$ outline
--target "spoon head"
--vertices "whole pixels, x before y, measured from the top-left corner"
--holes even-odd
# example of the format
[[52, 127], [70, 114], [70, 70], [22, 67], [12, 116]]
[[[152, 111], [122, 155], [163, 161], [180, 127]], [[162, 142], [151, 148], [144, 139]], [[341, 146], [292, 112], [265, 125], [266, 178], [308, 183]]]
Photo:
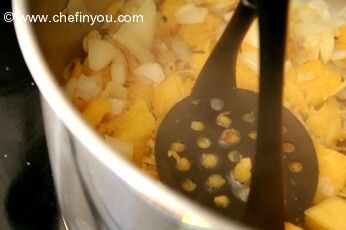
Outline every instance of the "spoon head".
[[[156, 139], [155, 158], [159, 176], [162, 182], [201, 204], [217, 212], [234, 219], [242, 219], [245, 210], [250, 181], [243, 178], [248, 178], [246, 165], [254, 157], [256, 140], [257, 94], [250, 91], [237, 89], [231, 94], [216, 98], [201, 98], [197, 99], [190, 97], [185, 98], [172, 108], [160, 125]], [[297, 118], [288, 110], [283, 107], [283, 160], [285, 172], [287, 219], [295, 224], [301, 220], [304, 210], [309, 207], [314, 197], [317, 183], [318, 173], [317, 160], [313, 144], [306, 130]]]

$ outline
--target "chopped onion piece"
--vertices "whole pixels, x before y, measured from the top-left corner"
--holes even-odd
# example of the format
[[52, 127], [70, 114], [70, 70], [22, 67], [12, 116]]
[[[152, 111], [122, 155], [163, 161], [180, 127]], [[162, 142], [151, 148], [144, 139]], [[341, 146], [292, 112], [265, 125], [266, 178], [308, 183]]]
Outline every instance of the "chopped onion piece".
[[89, 78], [93, 80], [97, 85], [98, 87], [103, 88], [103, 77], [101, 73], [96, 73], [89, 76]]
[[157, 63], [147, 63], [139, 66], [133, 71], [134, 74], [140, 77], [144, 77], [154, 81], [155, 85], [157, 85], [161, 83], [164, 79], [164, 73], [162, 67]]
[[337, 25], [337, 26], [341, 26], [345, 24], [346, 24], [346, 6], [342, 7], [337, 13], [335, 17], [334, 15], [334, 19]]
[[109, 98], [127, 99], [128, 95], [128, 91], [127, 88], [120, 84], [116, 82], [112, 81], [108, 82], [110, 83], [107, 83], [106, 87], [102, 94], [102, 97]]
[[332, 54], [330, 58], [333, 61], [339, 61], [345, 59], [346, 59], [346, 50], [343, 50], [335, 49]]
[[153, 87], [155, 83], [154, 81], [148, 78], [140, 76], [136, 76], [136, 82], [140, 85]]
[[82, 99], [86, 101], [88, 101], [95, 97], [100, 93], [102, 89], [100, 87], [97, 83], [95, 79], [96, 78], [89, 78], [84, 75], [81, 75], [78, 79], [77, 83], [76, 88], [75, 96]]
[[117, 138], [108, 136], [105, 136], [105, 139], [106, 143], [110, 144], [111, 147], [126, 158], [126, 159], [131, 160], [133, 156], [134, 148], [133, 143], [121, 140]]
[[125, 65], [124, 65], [120, 63], [112, 63], [111, 68], [111, 73], [112, 81], [116, 82], [123, 85], [126, 81], [126, 69]]
[[203, 23], [205, 20], [207, 16], [209, 11], [207, 8], [203, 7], [197, 7], [193, 4], [187, 4], [183, 6], [176, 11], [175, 16], [179, 24], [194, 24]]
[[[172, 50], [176, 56], [177, 59], [185, 61], [188, 61], [191, 55], [191, 52], [187, 46], [181, 41], [173, 39], [170, 45]], [[167, 51], [166, 52], [167, 54]]]
[[67, 95], [71, 100], [72, 98], [73, 100], [74, 96], [76, 90], [77, 82], [78, 82], [77, 78], [71, 78], [68, 82], [65, 87], [65, 91]]
[[131, 53], [135, 55], [138, 60], [142, 63], [150, 62], [154, 60], [154, 56], [152, 54], [149, 49], [151, 47], [155, 33], [156, 19], [156, 6], [153, 0], [145, 0], [141, 5], [136, 13], [138, 15], [142, 15], [144, 20], [143, 22], [138, 22], [124, 23], [119, 29], [113, 36], [113, 38], [122, 45], [126, 47]]
[[112, 44], [109, 43], [105, 41], [97, 39], [90, 39], [89, 42], [89, 64], [91, 69], [95, 71], [98, 71], [102, 69], [112, 62], [113, 59], [116, 51]]
[[110, 114], [115, 115], [122, 113], [126, 105], [126, 101], [125, 100], [117, 99], [109, 99], [111, 105]]
[[90, 39], [97, 39], [101, 40], [102, 38], [101, 34], [98, 31], [94, 30], [90, 32], [89, 33], [88, 35], [84, 37], [83, 42], [83, 48], [85, 52], [88, 52], [89, 44]]

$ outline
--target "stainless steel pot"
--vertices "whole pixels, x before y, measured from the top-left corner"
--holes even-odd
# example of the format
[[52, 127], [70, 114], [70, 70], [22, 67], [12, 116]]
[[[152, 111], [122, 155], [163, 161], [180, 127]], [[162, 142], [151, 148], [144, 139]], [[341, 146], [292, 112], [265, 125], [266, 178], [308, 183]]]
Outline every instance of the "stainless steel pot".
[[[245, 228], [236, 223], [225, 220], [204, 209], [149, 178], [128, 162], [119, 154], [110, 149], [84, 121], [65, 96], [59, 84], [59, 80], [66, 65], [81, 52], [81, 44], [83, 36], [93, 28], [85, 24], [53, 23], [26, 23], [22, 20], [15, 20], [15, 26], [19, 42], [26, 62], [42, 94], [42, 101], [50, 158], [59, 202], [62, 214], [69, 229], [189, 229], [238, 229]], [[65, 8], [68, 3], [68, 0], [12, 0], [13, 8], [16, 15], [46, 14], [51, 15], [57, 14]], [[100, 13], [112, 0], [84, 0], [86, 9], [90, 13]], [[331, 5], [336, 8], [343, 5], [343, 0], [330, 0]], [[83, 0], [70, 1], [78, 2]]]
[[[85, 24], [53, 23], [26, 23], [22, 20], [15, 20], [15, 26], [19, 42], [26, 62], [42, 94], [42, 101], [46, 133], [54, 179], [60, 208], [68, 229], [215, 229], [241, 229], [240, 225], [222, 219], [177, 194], [171, 190], [146, 176], [119, 154], [110, 149], [84, 121], [65, 96], [59, 82], [65, 67], [81, 50], [82, 37], [93, 28]], [[33, 0], [29, 1], [19, 0], [12, 0], [14, 15], [55, 15], [62, 11], [68, 4], [68, 0]], [[111, 0], [86, 1], [86, 10], [90, 13], [100, 13]]]

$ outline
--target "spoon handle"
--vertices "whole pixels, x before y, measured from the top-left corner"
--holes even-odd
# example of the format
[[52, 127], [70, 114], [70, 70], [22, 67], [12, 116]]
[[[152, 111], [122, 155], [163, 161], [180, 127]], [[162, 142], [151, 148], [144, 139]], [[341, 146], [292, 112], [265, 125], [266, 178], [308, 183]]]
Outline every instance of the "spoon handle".
[[212, 52], [203, 68], [193, 89], [191, 96], [195, 98], [214, 97], [222, 96], [231, 93], [236, 86], [236, 65], [238, 53], [242, 42], [250, 26], [256, 15], [256, 11], [250, 6], [240, 2], [231, 20], [213, 51]]
[[284, 62], [286, 38], [288, 6], [288, 0], [261, 0], [257, 2], [260, 30], [260, 90], [258, 120], [258, 135], [256, 152], [252, 174], [251, 186], [245, 218], [249, 222], [261, 229], [284, 229], [285, 209], [285, 204], [283, 165], [281, 142], [282, 93], [283, 87]]

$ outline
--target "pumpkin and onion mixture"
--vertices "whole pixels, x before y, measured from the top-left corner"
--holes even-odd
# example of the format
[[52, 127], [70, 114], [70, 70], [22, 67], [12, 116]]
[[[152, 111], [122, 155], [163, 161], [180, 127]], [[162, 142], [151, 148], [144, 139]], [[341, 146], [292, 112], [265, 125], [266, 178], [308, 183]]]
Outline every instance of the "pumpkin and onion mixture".
[[[85, 58], [76, 58], [67, 69], [65, 76], [65, 91], [77, 109], [82, 113], [84, 117], [110, 145], [128, 159], [132, 161], [146, 173], [157, 179], [154, 156], [155, 135], [160, 123], [172, 106], [189, 94], [200, 71], [230, 19], [237, 4], [237, 0], [117, 0], [106, 9], [107, 14], [118, 15], [135, 14], [144, 16], [144, 23], [105, 23], [99, 31], [92, 31], [84, 37], [83, 44]], [[332, 14], [328, 6], [328, 1], [318, 0], [300, 1], [294, 0], [290, 10], [289, 31], [285, 73], [284, 105], [292, 111], [306, 127], [315, 144], [320, 172], [318, 186], [313, 207], [305, 211], [305, 227], [312, 229], [346, 229], [346, 147], [346, 7]], [[259, 47], [257, 22], [253, 23], [243, 43], [239, 54], [237, 68], [237, 87], [250, 90], [258, 91], [258, 53]], [[251, 161], [245, 170], [239, 166], [239, 178], [249, 176]], [[287, 229], [301, 229], [298, 227], [287, 223]], [[222, 206], [224, 198], [218, 198], [215, 202]]]

